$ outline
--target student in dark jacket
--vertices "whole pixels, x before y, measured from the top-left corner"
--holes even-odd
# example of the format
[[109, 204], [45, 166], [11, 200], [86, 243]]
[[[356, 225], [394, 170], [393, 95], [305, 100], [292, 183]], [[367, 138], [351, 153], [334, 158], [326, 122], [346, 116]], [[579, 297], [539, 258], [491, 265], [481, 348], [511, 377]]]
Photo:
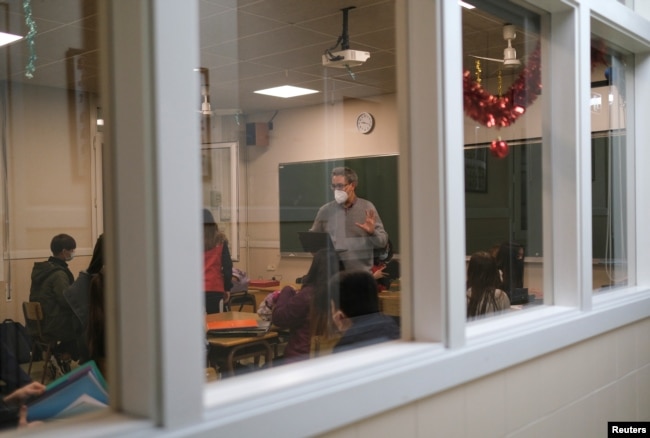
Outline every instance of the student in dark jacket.
[[61, 341], [57, 351], [63, 353], [69, 353], [74, 360], [78, 357], [77, 339], [81, 324], [68, 304], [63, 294], [73, 282], [74, 277], [68, 266], [67, 262], [73, 259], [76, 246], [74, 238], [66, 234], [58, 234], [52, 239], [50, 247], [52, 254], [47, 261], [35, 262], [31, 275], [31, 284], [29, 300], [39, 302], [43, 310], [44, 320], [42, 326], [42, 330], [45, 337], [51, 340]]
[[[273, 324], [282, 329], [289, 329], [289, 337], [287, 345], [284, 351], [285, 362], [293, 362], [310, 358], [310, 352], [312, 331], [318, 323], [319, 318], [315, 315], [319, 311], [314, 306], [314, 300], [318, 300], [318, 296], [327, 296], [329, 280], [333, 275], [341, 270], [342, 266], [339, 258], [335, 251], [322, 249], [315, 254], [307, 275], [303, 278], [301, 290], [297, 291], [288, 285], [280, 293], [273, 307], [272, 318]], [[328, 315], [326, 306], [323, 315]], [[314, 318], [310, 317], [314, 313]]]
[[92, 277], [99, 274], [103, 268], [104, 264], [103, 249], [103, 233], [97, 239], [90, 262], [87, 269], [80, 272], [77, 278], [64, 293], [66, 301], [76, 316], [79, 324], [78, 341], [81, 350], [80, 355], [83, 361], [87, 360], [88, 356], [86, 334], [88, 330], [90, 298], [91, 292], [91, 281]]
[[337, 327], [342, 333], [342, 337], [334, 348], [334, 353], [390, 340], [399, 339], [400, 331], [398, 326], [393, 319], [380, 313], [376, 281], [371, 273], [364, 271], [345, 271], [336, 275], [330, 282], [330, 296], [332, 300], [333, 312], [333, 320]]

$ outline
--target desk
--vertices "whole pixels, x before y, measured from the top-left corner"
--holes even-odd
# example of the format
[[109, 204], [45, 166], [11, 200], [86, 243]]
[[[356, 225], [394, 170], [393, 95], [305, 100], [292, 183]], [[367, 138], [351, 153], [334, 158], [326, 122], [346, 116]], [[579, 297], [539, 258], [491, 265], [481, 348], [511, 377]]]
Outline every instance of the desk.
[[379, 293], [379, 300], [380, 310], [383, 314], [391, 316], [400, 317], [401, 309], [401, 299], [400, 292], [396, 291], [385, 291]]
[[257, 309], [260, 305], [268, 295], [273, 292], [278, 290], [282, 290], [286, 286], [290, 286], [297, 290], [300, 290], [301, 285], [293, 283], [289, 283], [285, 284], [280, 284], [279, 286], [265, 287], [260, 287], [248, 286], [248, 293], [254, 295], [257, 303]]
[[[270, 342], [278, 339], [278, 333], [269, 331], [263, 335], [242, 337], [207, 335], [208, 347], [208, 359], [211, 365], [218, 364], [222, 365], [224, 372], [232, 376], [234, 372], [235, 365], [237, 361], [245, 358], [254, 358], [257, 364], [260, 355], [265, 354], [265, 364], [272, 367], [273, 351]], [[215, 321], [225, 321], [247, 319], [260, 319], [256, 313], [238, 312], [225, 312], [214, 314], [206, 315], [206, 322]]]

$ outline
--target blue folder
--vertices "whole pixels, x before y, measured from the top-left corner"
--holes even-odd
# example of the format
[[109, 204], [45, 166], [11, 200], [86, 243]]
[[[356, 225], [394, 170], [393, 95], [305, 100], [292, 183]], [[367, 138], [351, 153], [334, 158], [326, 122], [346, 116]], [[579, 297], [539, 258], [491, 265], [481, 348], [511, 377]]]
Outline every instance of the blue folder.
[[28, 422], [52, 418], [64, 413], [66, 409], [72, 409], [81, 400], [90, 398], [95, 406], [108, 405], [108, 394], [105, 381], [94, 361], [90, 361], [78, 367], [69, 373], [61, 377], [48, 385], [44, 393], [27, 403], [28, 411], [27, 418]]

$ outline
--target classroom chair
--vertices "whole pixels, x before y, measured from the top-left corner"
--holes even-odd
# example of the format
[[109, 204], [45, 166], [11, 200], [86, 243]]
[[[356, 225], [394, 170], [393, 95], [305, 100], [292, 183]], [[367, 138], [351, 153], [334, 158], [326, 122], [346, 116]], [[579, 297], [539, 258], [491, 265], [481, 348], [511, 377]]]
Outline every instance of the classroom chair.
[[23, 302], [23, 311], [25, 319], [25, 325], [32, 340], [32, 351], [27, 373], [31, 376], [31, 371], [36, 351], [40, 348], [43, 353], [43, 357], [44, 365], [41, 379], [41, 383], [44, 383], [50, 361], [53, 355], [53, 351], [58, 342], [47, 340], [43, 335], [41, 325], [43, 318], [43, 311], [39, 302]]
[[257, 310], [256, 301], [255, 295], [251, 294], [247, 291], [231, 292], [229, 304], [232, 311], [236, 305], [240, 305], [238, 311], [242, 311], [244, 305], [252, 305], [252, 311], [254, 314]]

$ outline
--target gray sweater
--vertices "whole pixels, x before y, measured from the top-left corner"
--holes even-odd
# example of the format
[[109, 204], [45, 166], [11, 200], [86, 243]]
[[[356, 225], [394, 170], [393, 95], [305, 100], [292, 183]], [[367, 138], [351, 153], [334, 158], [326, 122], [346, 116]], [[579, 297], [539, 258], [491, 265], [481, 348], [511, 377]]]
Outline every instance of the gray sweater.
[[[389, 240], [380, 217], [374, 205], [370, 201], [357, 197], [352, 207], [346, 208], [333, 201], [322, 206], [319, 210], [310, 231], [328, 232], [332, 239], [334, 246], [340, 253], [340, 257], [346, 270], [353, 270], [358, 269], [370, 271], [373, 264], [373, 251], [377, 248], [384, 248]], [[367, 210], [373, 210], [375, 214], [375, 232], [370, 236], [355, 223], [364, 224]]]

